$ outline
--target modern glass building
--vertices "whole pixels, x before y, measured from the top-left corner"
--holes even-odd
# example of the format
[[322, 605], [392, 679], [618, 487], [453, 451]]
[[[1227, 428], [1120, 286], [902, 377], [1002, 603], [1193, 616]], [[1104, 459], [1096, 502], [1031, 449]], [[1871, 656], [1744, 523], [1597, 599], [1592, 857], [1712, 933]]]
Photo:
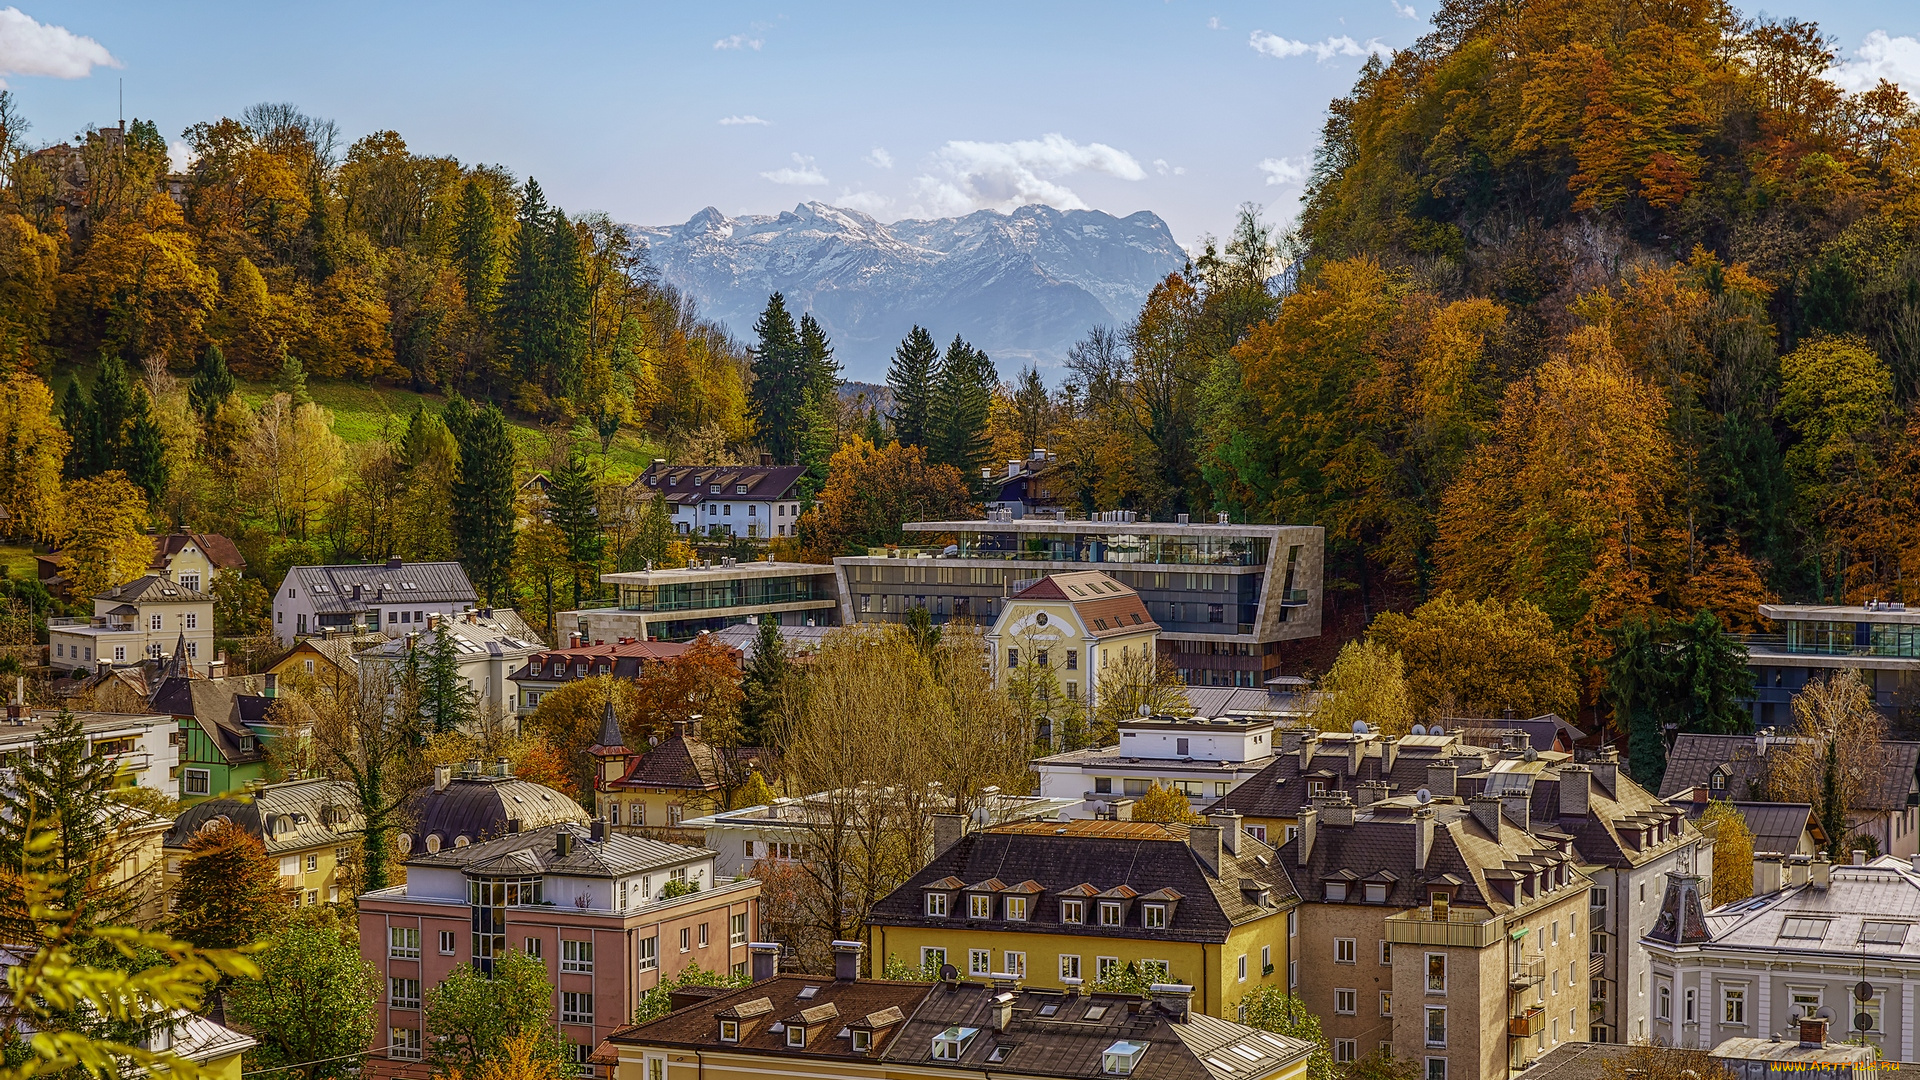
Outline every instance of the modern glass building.
[[1760, 614], [1775, 623], [1775, 633], [1744, 635], [1749, 664], [1757, 681], [1752, 713], [1756, 727], [1784, 728], [1792, 723], [1790, 700], [1806, 683], [1839, 668], [1854, 668], [1874, 693], [1877, 707], [1891, 719], [1920, 705], [1915, 696], [1920, 690], [1920, 610], [1895, 602], [1874, 602], [1863, 605], [1760, 605]]
[[626, 638], [686, 641], [705, 631], [716, 631], [772, 614], [781, 625], [833, 625], [839, 612], [834, 569], [824, 565], [766, 562], [722, 563], [678, 569], [603, 574], [601, 581], [618, 586], [618, 600], [612, 605], [561, 613], [559, 619], [564, 629], [577, 629], [585, 641], [616, 641]]
[[841, 622], [900, 621], [915, 607], [925, 608], [936, 624], [958, 619], [991, 624], [1007, 597], [1029, 581], [1057, 572], [1098, 568], [1139, 593], [1161, 629], [1160, 650], [1192, 686], [1258, 686], [1278, 674], [1277, 644], [1320, 634], [1324, 531], [1320, 527], [1140, 521], [1132, 514], [1114, 513], [1090, 521], [1040, 517], [908, 523], [905, 530], [926, 537], [927, 545], [871, 549], [867, 555], [836, 558]]

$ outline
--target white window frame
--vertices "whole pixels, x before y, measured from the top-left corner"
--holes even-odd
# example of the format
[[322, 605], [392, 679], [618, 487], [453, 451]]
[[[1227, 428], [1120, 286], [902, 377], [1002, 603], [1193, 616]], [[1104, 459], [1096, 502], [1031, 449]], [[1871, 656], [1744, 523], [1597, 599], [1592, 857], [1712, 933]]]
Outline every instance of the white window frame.
[[1333, 961], [1337, 964], [1355, 964], [1357, 960], [1357, 939], [1348, 937], [1337, 937], [1333, 939], [1334, 951]]
[[1353, 988], [1334, 988], [1334, 1011], [1336, 1015], [1357, 1015], [1357, 990]]
[[561, 949], [560, 970], [564, 973], [575, 973], [590, 974], [594, 971], [593, 941], [589, 939], [564, 939], [560, 941]]
[[389, 926], [389, 958], [415, 960], [420, 959], [420, 931], [417, 927]]

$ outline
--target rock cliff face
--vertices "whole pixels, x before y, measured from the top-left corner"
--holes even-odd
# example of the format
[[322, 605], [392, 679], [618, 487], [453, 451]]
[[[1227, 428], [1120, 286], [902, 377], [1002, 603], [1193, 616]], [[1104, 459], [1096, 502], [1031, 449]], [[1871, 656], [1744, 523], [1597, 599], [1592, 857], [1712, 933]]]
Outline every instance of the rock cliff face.
[[730, 218], [709, 207], [681, 225], [634, 228], [665, 280], [696, 298], [703, 312], [750, 341], [752, 324], [771, 291], [785, 292], [790, 311], [811, 311], [831, 336], [848, 378], [881, 380], [894, 346], [917, 323], [932, 331], [943, 347], [956, 333], [989, 353], [1004, 378], [1029, 361], [1057, 365], [1070, 345], [1095, 324], [1121, 326], [1133, 319], [1153, 284], [1182, 267], [1187, 258], [1160, 217], [1144, 210], [1120, 219], [1103, 212], [1025, 206], [1008, 215], [987, 209], [959, 218], [882, 222], [859, 212], [809, 201], [776, 216]]

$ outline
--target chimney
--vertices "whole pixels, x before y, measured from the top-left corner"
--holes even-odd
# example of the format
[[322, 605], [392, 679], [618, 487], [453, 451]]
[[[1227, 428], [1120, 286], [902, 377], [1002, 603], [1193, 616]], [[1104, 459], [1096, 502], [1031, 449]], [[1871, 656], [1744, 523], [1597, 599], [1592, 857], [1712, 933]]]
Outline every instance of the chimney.
[[1867, 865], [1867, 853], [1865, 849], [1856, 848], [1851, 850], [1852, 861], [1852, 865], [1857, 866], [1863, 866]]
[[965, 835], [968, 821], [965, 815], [955, 814], [933, 814], [932, 819], [933, 852], [936, 856], [952, 848]]
[[391, 570], [396, 570], [402, 568], [404, 564], [403, 559], [397, 558], [389, 558], [385, 564], [385, 568]]
[[1502, 809], [1506, 817], [1524, 832], [1530, 829], [1530, 793], [1522, 792], [1506, 795], [1501, 798]]
[[[995, 1031], [1003, 1033], [1007, 1031], [1012, 1021], [1014, 993], [1010, 990], [1002, 990], [992, 1000], [992, 1014]], [[999, 980], [995, 980], [996, 985], [1000, 985]]]
[[1299, 746], [1299, 772], [1303, 774], [1310, 770], [1317, 748], [1318, 741], [1317, 732], [1304, 737]]
[[1390, 776], [1397, 762], [1399, 750], [1399, 737], [1388, 737], [1381, 739], [1380, 744], [1382, 749], [1381, 764], [1381, 776], [1385, 778]]
[[1458, 766], [1450, 760], [1428, 763], [1426, 775], [1427, 787], [1435, 798], [1455, 796]]
[[505, 757], [497, 757], [495, 764], [494, 775], [501, 778], [510, 777], [512, 773], [509, 759]]
[[1787, 858], [1787, 886], [1804, 886], [1808, 880], [1809, 859], [1801, 854]]
[[1312, 797], [1312, 804], [1320, 821], [1330, 827], [1348, 827], [1354, 824], [1354, 805], [1351, 796], [1343, 791], [1332, 791]]
[[451, 766], [443, 764], [434, 766], [433, 773], [433, 790], [437, 792], [445, 790], [450, 782]]
[[1209, 872], [1218, 877], [1220, 872], [1222, 849], [1222, 827], [1217, 824], [1189, 826], [1189, 844], [1193, 851]]
[[568, 649], [576, 649], [582, 646], [582, 637], [580, 633], [576, 632], [571, 632], [568, 636]]
[[1372, 780], [1362, 782], [1359, 786], [1359, 807], [1368, 807], [1389, 797], [1390, 785], [1384, 781]]
[[521, 821], [517, 818], [509, 818], [506, 823], [507, 831], [508, 835], [519, 834], [521, 827]]
[[570, 831], [563, 827], [555, 833], [554, 846], [554, 856], [558, 859], [563, 859], [568, 857], [572, 854], [574, 837]]
[[1156, 983], [1151, 985], [1149, 991], [1155, 1004], [1168, 1014], [1171, 1020], [1176, 1023], [1186, 1023], [1190, 1009], [1194, 987], [1186, 984], [1170, 984]]
[[835, 965], [835, 979], [839, 981], [853, 981], [859, 978], [863, 945], [860, 941], [834, 940], [831, 944]]
[[1348, 776], [1357, 777], [1364, 754], [1368, 739], [1357, 733], [1350, 740], [1348, 750]]
[[463, 768], [463, 774], [471, 776], [476, 776], [480, 775], [481, 769], [481, 762], [479, 758], [475, 757], [466, 759]]
[[[1830, 886], [1832, 864], [1826, 853], [1822, 853], [1813, 860], [1811, 867], [1811, 883], [1814, 888], [1824, 890]], [[1864, 864], [1863, 852], [1855, 852], [1855, 856], [1861, 856], [1857, 860], [1857, 864]]]
[[1242, 815], [1235, 811], [1215, 811], [1207, 816], [1218, 823], [1221, 829], [1222, 845], [1226, 852], [1237, 856], [1240, 852], [1242, 831]]
[[1434, 833], [1434, 812], [1431, 806], [1422, 806], [1415, 809], [1413, 816], [1415, 836], [1414, 869], [1418, 871], [1425, 871], [1433, 845]]
[[1109, 804], [1115, 821], [1131, 821], [1135, 800], [1128, 798], [1114, 800]]
[[351, 599], [356, 602], [362, 599], [362, 585], [358, 583], [351, 585]]
[[269, 672], [264, 675], [263, 690], [262, 696], [270, 700], [277, 697], [277, 674]]
[[774, 977], [777, 973], [780, 948], [779, 943], [765, 942], [753, 942], [748, 945], [750, 956], [750, 975], [753, 982], [758, 983]]
[[1501, 801], [1499, 797], [1481, 795], [1472, 797], [1469, 801], [1473, 815], [1491, 835], [1496, 843], [1503, 842]]
[[1611, 745], [1603, 745], [1595, 754], [1589, 764], [1594, 779], [1598, 781], [1606, 791], [1617, 796], [1618, 750]]
[[590, 841], [596, 843], [604, 843], [608, 834], [608, 823], [603, 819], [596, 819], [590, 822]]
[[1318, 812], [1313, 806], [1301, 808], [1298, 815], [1298, 842], [1297, 859], [1298, 865], [1305, 866], [1309, 864], [1317, 834]]
[[[1783, 885], [1783, 857], [1778, 853], [1755, 854], [1753, 862], [1753, 892], [1755, 896], [1763, 896], [1779, 891]], [[1920, 860], [1920, 855], [1916, 855], [1916, 860]]]
[[1916, 873], [1920, 873], [1920, 851], [1911, 856], [1910, 863], [1911, 870]]
[[1803, 1017], [1799, 1022], [1799, 1047], [1811, 1049], [1825, 1047], [1829, 1020], [1817, 1017]]
[[1063, 977], [1058, 981], [1066, 988], [1066, 993], [1069, 998], [1077, 997], [1080, 993], [1083, 982], [1082, 978], [1073, 977]]
[[1564, 818], [1585, 818], [1589, 812], [1591, 793], [1592, 771], [1586, 765], [1570, 764], [1559, 768], [1559, 817]]
[[1306, 736], [1312, 733], [1313, 729], [1298, 727], [1282, 728], [1279, 734], [1280, 739], [1279, 752], [1283, 754], [1292, 754], [1298, 752], [1300, 745]]
[[1020, 475], [1021, 467], [1021, 462], [1017, 460], [1008, 460], [1006, 475], [1008, 479], [1016, 478]]

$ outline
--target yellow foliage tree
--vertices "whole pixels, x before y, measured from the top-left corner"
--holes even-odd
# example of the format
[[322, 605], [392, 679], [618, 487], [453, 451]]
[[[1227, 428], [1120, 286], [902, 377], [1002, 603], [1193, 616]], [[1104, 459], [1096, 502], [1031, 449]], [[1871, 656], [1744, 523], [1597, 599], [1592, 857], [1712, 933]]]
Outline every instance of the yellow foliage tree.
[[1754, 836], [1740, 811], [1729, 801], [1715, 800], [1709, 806], [1698, 823], [1702, 831], [1713, 839], [1712, 905], [1718, 906], [1750, 897], [1752, 893], [1754, 850]]
[[62, 463], [70, 444], [69, 436], [53, 415], [53, 397], [45, 383], [31, 375], [19, 374], [0, 381], [0, 505], [9, 515], [4, 530], [16, 536], [49, 539], [58, 531], [60, 520], [60, 479]]
[[0, 369], [31, 371], [41, 360], [41, 348], [49, 332], [57, 281], [59, 246], [55, 238], [42, 233], [18, 213], [0, 214]]
[[90, 354], [103, 350], [130, 358], [162, 355], [175, 367], [190, 366], [204, 339], [204, 325], [218, 298], [218, 276], [200, 263], [196, 243], [170, 197], [155, 193], [132, 218], [100, 229], [63, 284], [70, 301], [62, 304], [68, 342]]
[[287, 394], [277, 394], [259, 409], [258, 423], [242, 453], [242, 469], [249, 485], [284, 535], [306, 539], [310, 525], [323, 514], [341, 485], [345, 458], [344, 444], [333, 431], [331, 413], [311, 403], [295, 406]]
[[1387, 736], [1407, 735], [1416, 716], [1410, 701], [1404, 661], [1400, 653], [1372, 640], [1348, 641], [1318, 686], [1319, 693], [1310, 720], [1325, 732], [1352, 732], [1354, 723], [1361, 720]]
[[1202, 822], [1201, 817], [1192, 810], [1187, 796], [1171, 787], [1156, 783], [1136, 801], [1131, 814], [1133, 820], [1150, 822], [1176, 824], [1198, 824]]
[[67, 483], [62, 500], [64, 526], [61, 533], [63, 571], [76, 598], [92, 598], [110, 588], [133, 580], [142, 574], [153, 557], [152, 541], [146, 533], [150, 518], [146, 495], [118, 469]]
[[1571, 717], [1579, 702], [1580, 682], [1572, 651], [1543, 610], [1521, 599], [1509, 605], [1498, 600], [1464, 601], [1451, 593], [1443, 593], [1409, 614], [1383, 613], [1369, 629], [1367, 638], [1405, 659], [1407, 702], [1416, 716], [1498, 716], [1509, 707], [1528, 717], [1551, 711]]

